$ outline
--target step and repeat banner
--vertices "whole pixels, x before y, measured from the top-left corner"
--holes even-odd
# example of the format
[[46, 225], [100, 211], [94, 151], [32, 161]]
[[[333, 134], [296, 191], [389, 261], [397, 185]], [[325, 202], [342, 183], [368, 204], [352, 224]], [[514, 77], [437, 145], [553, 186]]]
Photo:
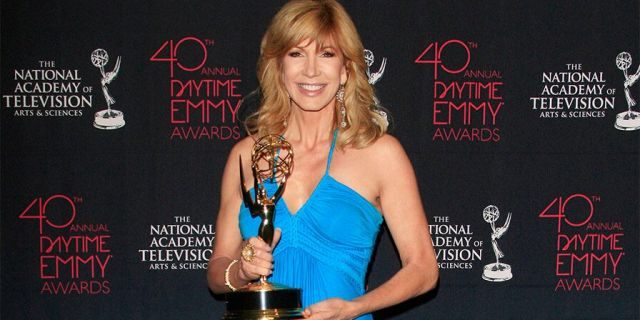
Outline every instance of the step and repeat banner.
[[[415, 1], [343, 1], [362, 35], [369, 76], [380, 103], [390, 110], [393, 134], [402, 142], [415, 168], [440, 269], [440, 281], [435, 291], [374, 314], [379, 319], [639, 319], [640, 111], [640, 4], [636, 1]], [[222, 171], [230, 148], [245, 135], [241, 120], [256, 107], [249, 94], [257, 88], [255, 72], [260, 40], [268, 23], [284, 1], [58, 1], [10, 0], [1, 2], [1, 319], [220, 319], [225, 301], [209, 292], [205, 277], [207, 261], [212, 254]], [[368, 278], [368, 288], [376, 288], [399, 269], [398, 257], [387, 230], [383, 226]]]

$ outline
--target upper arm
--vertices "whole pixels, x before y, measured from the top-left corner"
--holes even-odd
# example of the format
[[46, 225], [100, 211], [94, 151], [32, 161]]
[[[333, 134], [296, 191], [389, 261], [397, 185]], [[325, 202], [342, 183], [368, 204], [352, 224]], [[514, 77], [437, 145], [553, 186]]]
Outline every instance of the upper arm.
[[377, 155], [378, 176], [380, 204], [385, 220], [395, 244], [399, 252], [403, 265], [413, 261], [420, 261], [435, 265], [435, 256], [429, 234], [427, 221], [420, 195], [414, 170], [408, 157], [399, 142], [393, 137], [386, 135], [378, 141], [379, 145], [375, 151]]
[[246, 139], [237, 143], [231, 151], [227, 160], [223, 174], [222, 180], [220, 200], [220, 206], [217, 217], [216, 226], [216, 237], [212, 259], [219, 257], [225, 257], [235, 259], [239, 255], [242, 239], [239, 227], [238, 211], [240, 207], [242, 199], [240, 184], [238, 159], [240, 155], [246, 160], [249, 155], [249, 149], [248, 145], [250, 142]]

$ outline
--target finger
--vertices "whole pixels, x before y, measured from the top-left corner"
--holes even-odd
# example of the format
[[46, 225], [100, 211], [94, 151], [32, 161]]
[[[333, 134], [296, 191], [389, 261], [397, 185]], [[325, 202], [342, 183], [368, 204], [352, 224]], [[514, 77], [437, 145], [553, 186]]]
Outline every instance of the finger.
[[[253, 245], [252, 243], [253, 249], [253, 257], [252, 261], [259, 260], [265, 261], [269, 263], [270, 265], [273, 261], [273, 256], [272, 251], [270, 247], [263, 243], [263, 245]], [[262, 241], [260, 240], [255, 240], [258, 241]]]
[[256, 280], [259, 276], [259, 275], [251, 273], [249, 269], [250, 269], [244, 261], [240, 261], [240, 266], [238, 270], [238, 275], [237, 273], [238, 278], [244, 281], [249, 282]]
[[306, 314], [308, 318], [317, 318], [317, 313], [320, 311], [317, 307], [318, 303], [311, 305], [306, 308], [304, 308], [306, 309], [302, 312]]
[[270, 268], [268, 268], [260, 266], [251, 266], [250, 269], [253, 275], [255, 275], [255, 278], [259, 278], [261, 276], [268, 276], [272, 274], [273, 272], [274, 271]]
[[303, 311], [303, 315], [306, 315], [304, 319], [312, 319], [310, 320], [317, 319], [319, 320], [324, 319], [336, 319], [337, 315], [336, 310], [337, 305], [334, 304], [335, 300], [333, 299], [328, 299], [314, 304], [309, 306]]
[[317, 320], [334, 319], [332, 318], [327, 316], [321, 313], [317, 313], [318, 312], [314, 313], [310, 313], [307, 317], [306, 315], [305, 319], [313, 320]]
[[254, 249], [262, 249], [262, 250], [270, 252], [271, 251], [271, 247], [262, 239], [259, 237], [253, 237], [248, 240], [248, 241], [253, 247], [254, 245]]
[[257, 267], [264, 268], [270, 270], [274, 269], [273, 268], [273, 257], [270, 252], [261, 251], [257, 251], [254, 257], [250, 263], [251, 264]]
[[266, 267], [242, 261], [241, 264], [240, 271], [244, 274], [246, 278], [245, 280], [250, 281], [258, 279], [261, 275], [267, 276], [271, 274], [273, 270], [269, 267]]
[[256, 266], [268, 269], [273, 269], [273, 256], [270, 251], [265, 250], [252, 245], [251, 245], [253, 254], [249, 256], [247, 261], [243, 255], [241, 258], [243, 264]]
[[276, 228], [274, 233], [274, 237], [272, 243], [271, 248], [275, 248], [279, 241], [281, 237], [281, 233], [282, 233], [280, 228]]

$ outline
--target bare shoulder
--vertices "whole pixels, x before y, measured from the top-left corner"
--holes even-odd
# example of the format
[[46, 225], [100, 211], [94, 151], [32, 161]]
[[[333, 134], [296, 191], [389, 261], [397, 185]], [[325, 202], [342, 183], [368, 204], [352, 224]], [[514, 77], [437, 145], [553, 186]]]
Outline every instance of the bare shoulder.
[[249, 136], [237, 141], [231, 150], [227, 159], [227, 164], [225, 168], [225, 174], [230, 182], [230, 188], [236, 191], [240, 189], [237, 187], [240, 180], [239, 160], [242, 159], [242, 168], [245, 173], [245, 180], [244, 182], [248, 188], [252, 188], [253, 184], [251, 178], [251, 152], [255, 143], [254, 137]]
[[370, 145], [363, 149], [365, 156], [373, 160], [374, 165], [386, 168], [390, 165], [396, 164], [399, 162], [404, 162], [408, 161], [407, 155], [398, 139], [388, 134], [385, 134]]
[[237, 158], [239, 154], [240, 155], [244, 157], [251, 154], [251, 150], [254, 144], [254, 140], [253, 137], [249, 136], [238, 141], [233, 147], [230, 152], [229, 157]]
[[406, 154], [399, 140], [390, 135], [385, 134], [367, 147], [359, 149], [349, 149], [345, 152], [344, 157], [347, 161], [340, 161], [340, 166], [333, 171], [345, 183], [374, 203], [382, 193], [384, 188], [399, 179], [410, 180], [413, 173], [412, 167]]
[[402, 150], [402, 146], [398, 139], [393, 136], [388, 134], [384, 134], [383, 136], [376, 140], [373, 144], [368, 146], [375, 150], [383, 152], [390, 151], [395, 151]]
[[237, 167], [238, 160], [241, 156], [244, 166], [247, 167], [247, 163], [249, 163], [251, 158], [251, 154], [255, 141], [253, 136], [247, 136], [234, 144], [228, 155], [227, 164], [232, 164], [236, 169]]
[[253, 138], [249, 136], [244, 138], [240, 140], [233, 146], [228, 155], [227, 162], [225, 168], [225, 175], [234, 182], [231, 183], [237, 184], [236, 180], [238, 176], [238, 162], [240, 157], [242, 158], [243, 166], [243, 170], [250, 170], [250, 164], [251, 152], [254, 142]]

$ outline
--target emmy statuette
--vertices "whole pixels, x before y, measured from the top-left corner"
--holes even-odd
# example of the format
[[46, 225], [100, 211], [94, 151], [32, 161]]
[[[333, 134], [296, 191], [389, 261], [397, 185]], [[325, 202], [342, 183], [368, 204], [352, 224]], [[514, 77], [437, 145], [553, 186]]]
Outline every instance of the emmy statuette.
[[615, 128], [624, 131], [629, 131], [640, 130], [640, 112], [632, 110], [636, 103], [635, 99], [632, 97], [630, 89], [637, 81], [640, 77], [640, 64], [637, 70], [634, 74], [628, 74], [628, 70], [631, 66], [632, 62], [632, 56], [627, 52], [620, 52], [616, 58], [616, 65], [623, 73], [625, 79], [624, 86], [625, 97], [628, 106], [628, 110], [620, 113], [616, 116]]
[[[290, 144], [280, 136], [274, 135], [268, 135], [259, 139], [253, 146], [251, 164], [254, 181], [254, 200], [246, 189], [244, 182], [244, 176], [241, 156], [239, 160], [240, 166], [240, 176], [243, 201], [245, 205], [250, 211], [253, 217], [260, 216], [261, 222], [257, 235], [268, 244], [272, 244], [274, 233], [275, 205], [284, 192], [287, 177], [290, 175], [293, 161], [293, 152]], [[227, 306], [223, 320], [239, 319], [252, 320], [291, 319], [298, 319], [303, 318], [300, 299], [300, 289], [292, 288], [268, 282], [264, 275], [257, 282], [251, 283], [235, 291], [226, 294]], [[269, 197], [264, 186], [265, 181], [279, 182], [279, 186], [273, 195]]]
[[107, 87], [117, 76], [120, 69], [121, 57], [117, 57], [113, 71], [105, 72], [104, 66], [109, 62], [109, 57], [107, 53], [104, 49], [97, 49], [92, 52], [91, 57], [92, 64], [99, 69], [102, 76], [101, 82], [101, 86], [107, 105], [107, 109], [96, 112], [94, 116], [94, 127], [100, 129], [107, 130], [111, 130], [123, 127], [125, 124], [124, 115], [121, 111], [110, 108], [115, 103], [115, 99], [111, 95]]
[[497, 239], [499, 239], [505, 234], [509, 227], [511, 219], [511, 212], [509, 212], [504, 225], [496, 228], [495, 223], [498, 219], [500, 215], [497, 207], [493, 205], [488, 205], [483, 211], [483, 217], [486, 222], [490, 224], [492, 231], [491, 237], [493, 250], [496, 258], [496, 262], [484, 265], [482, 279], [493, 282], [501, 282], [509, 280], [513, 277], [510, 264], [500, 263], [500, 258], [504, 258], [504, 254], [498, 246]]

